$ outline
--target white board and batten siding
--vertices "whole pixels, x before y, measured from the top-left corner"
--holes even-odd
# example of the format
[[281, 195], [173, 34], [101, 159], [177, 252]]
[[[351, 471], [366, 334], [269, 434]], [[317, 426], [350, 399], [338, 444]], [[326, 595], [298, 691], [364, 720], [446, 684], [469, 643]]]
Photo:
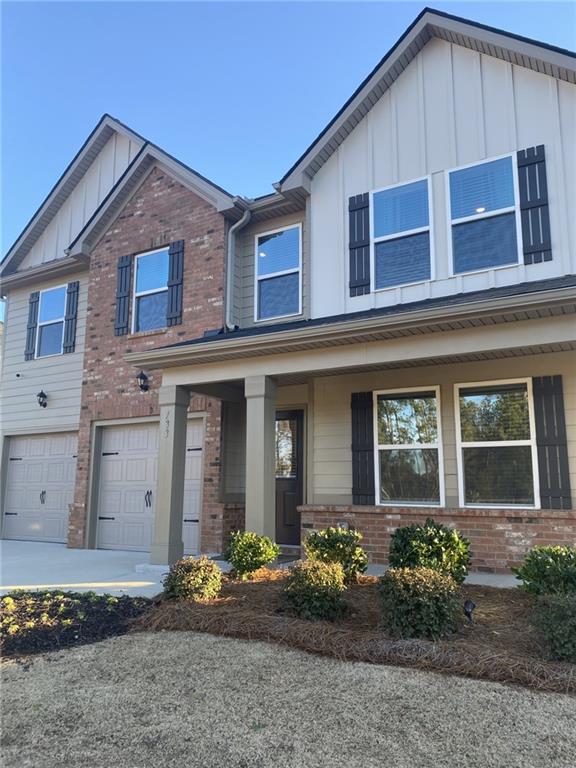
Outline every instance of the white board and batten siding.
[[[312, 317], [320, 317], [564, 275], [576, 272], [576, 217], [571, 214], [576, 208], [576, 86], [436, 38], [428, 43], [313, 178], [311, 192], [311, 289], [310, 304]], [[444, 170], [545, 144], [553, 260], [542, 264], [509, 266], [468, 275], [450, 276], [448, 260], [449, 231]], [[351, 299], [348, 287], [348, 199], [352, 196], [431, 174], [432, 178], [434, 280], [410, 286], [386, 289]]]
[[65, 250], [72, 242], [134, 158], [142, 146], [141, 142], [129, 138], [125, 135], [114, 133], [99, 153], [75, 188], [21, 263], [19, 270], [23, 270], [43, 264], [65, 256]]
[[[152, 542], [156, 497], [156, 487], [158, 456], [158, 422], [150, 423], [103, 427], [99, 472], [100, 476], [98, 499], [96, 544], [98, 548], [143, 551], [149, 551]], [[201, 503], [203, 420], [197, 418], [188, 420], [182, 533], [185, 554], [197, 554], [199, 550]]]
[[[27, 360], [24, 360], [25, 353], [30, 287], [13, 289], [8, 296], [6, 308], [6, 329], [0, 393], [0, 420], [1, 430], [4, 435], [10, 435], [72, 430], [77, 429], [79, 422], [85, 336], [88, 280], [87, 272], [47, 281], [41, 285], [43, 289], [79, 280], [79, 290], [75, 352]], [[47, 408], [39, 408], [36, 396], [41, 389], [48, 395]]]

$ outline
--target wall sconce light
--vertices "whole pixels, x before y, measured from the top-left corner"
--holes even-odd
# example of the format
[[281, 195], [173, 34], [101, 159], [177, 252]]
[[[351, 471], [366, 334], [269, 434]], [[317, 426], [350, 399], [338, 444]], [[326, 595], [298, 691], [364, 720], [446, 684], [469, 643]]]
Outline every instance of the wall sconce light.
[[37, 400], [40, 407], [46, 408], [47, 406], [47, 397], [46, 393], [42, 390], [37, 394]]
[[140, 371], [140, 372], [136, 377], [137, 382], [139, 387], [142, 392], [147, 392], [149, 389], [149, 378], [144, 371]]

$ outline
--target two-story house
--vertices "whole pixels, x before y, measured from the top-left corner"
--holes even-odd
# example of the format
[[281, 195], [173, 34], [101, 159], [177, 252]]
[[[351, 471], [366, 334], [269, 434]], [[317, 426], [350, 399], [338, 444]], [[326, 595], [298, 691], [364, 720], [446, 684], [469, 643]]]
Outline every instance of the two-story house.
[[[247, 204], [213, 184], [113, 118], [103, 117], [5, 258], [0, 272], [2, 291], [8, 297], [0, 399], [2, 435], [2, 535], [6, 538], [61, 542], [77, 547], [149, 550], [153, 544], [159, 433], [158, 374], [139, 377], [124, 355], [197, 336], [224, 323], [225, 251], [228, 231], [244, 214]], [[219, 551], [230, 529], [238, 527], [238, 509], [220, 493], [221, 402], [202, 395], [188, 399], [184, 459], [184, 500], [179, 505], [186, 552]]]
[[220, 334], [193, 336], [124, 355], [128, 363], [154, 376], [162, 368], [156, 526], [162, 533], [152, 559], [164, 563], [182, 551], [182, 501], [185, 490], [184, 455], [186, 411], [190, 393], [216, 396], [228, 405], [231, 427], [223, 430], [224, 483], [245, 505], [245, 526], [287, 544], [298, 544], [307, 529], [344, 522], [363, 532], [372, 561], [385, 562], [390, 533], [399, 525], [431, 517], [459, 527], [471, 540], [475, 568], [505, 570], [535, 543], [575, 543], [576, 523], [570, 494], [576, 480], [576, 58], [572, 53], [435, 11], [424, 11], [275, 187], [276, 193], [256, 200], [231, 233], [227, 255], [226, 325]]

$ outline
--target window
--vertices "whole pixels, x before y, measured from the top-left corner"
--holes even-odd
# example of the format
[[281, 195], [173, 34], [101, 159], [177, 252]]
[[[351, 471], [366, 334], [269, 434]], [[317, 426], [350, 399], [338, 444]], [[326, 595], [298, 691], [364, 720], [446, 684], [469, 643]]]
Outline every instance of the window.
[[256, 236], [256, 282], [255, 321], [301, 314], [301, 225], [292, 227], [273, 231]]
[[509, 381], [500, 383], [456, 385], [457, 414], [457, 435], [460, 489], [460, 503], [464, 505], [481, 506], [537, 506], [538, 492], [537, 460], [534, 439], [535, 431], [533, 417], [531, 381]]
[[427, 178], [406, 184], [398, 185], [372, 193], [372, 234], [374, 258], [374, 284], [376, 289], [380, 289], [427, 280], [431, 279], [431, 243], [429, 201], [429, 183]]
[[137, 256], [135, 262], [133, 328], [133, 332], [145, 331], [164, 328], [166, 325], [168, 286], [169, 253], [168, 249], [161, 250]]
[[432, 389], [404, 391], [391, 393], [374, 392], [375, 435], [376, 445], [376, 498], [378, 504], [408, 504], [439, 505], [444, 502], [440, 434], [439, 393], [437, 388]]
[[516, 168], [512, 155], [448, 172], [453, 271], [456, 274], [515, 264], [520, 260], [519, 234], [520, 228], [516, 174]]
[[36, 356], [41, 357], [62, 354], [67, 286], [61, 286], [50, 289], [40, 291]]

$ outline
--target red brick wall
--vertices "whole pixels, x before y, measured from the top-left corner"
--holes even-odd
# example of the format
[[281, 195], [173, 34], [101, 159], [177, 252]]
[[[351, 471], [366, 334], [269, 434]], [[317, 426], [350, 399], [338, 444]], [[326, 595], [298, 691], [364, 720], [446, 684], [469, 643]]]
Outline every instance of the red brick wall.
[[[155, 167], [95, 249], [91, 257], [89, 281], [86, 339], [75, 495], [70, 511], [68, 542], [71, 547], [84, 547], [86, 535], [91, 428], [93, 420], [135, 418], [159, 414], [157, 391], [161, 381], [161, 371], [151, 372], [150, 389], [147, 393], [140, 392], [135, 379], [136, 370], [124, 360], [124, 353], [161, 346], [200, 336], [208, 329], [220, 327], [224, 324], [223, 307], [226, 227], [224, 219], [213, 207], [159, 169]], [[180, 239], [185, 240], [182, 324], [162, 330], [115, 337], [114, 332], [117, 260], [120, 256], [150, 250]], [[203, 502], [201, 545], [203, 551], [221, 551], [225, 508], [219, 501], [220, 469], [220, 402], [202, 397], [191, 399], [190, 411], [206, 411]]]
[[414, 507], [409, 508], [359, 506], [301, 506], [302, 537], [303, 541], [309, 529], [321, 529], [345, 522], [365, 536], [362, 544], [373, 563], [386, 564], [391, 534], [398, 527], [415, 523], [421, 524], [429, 516], [436, 521], [456, 528], [471, 541], [472, 570], [500, 573], [507, 573], [511, 566], [519, 564], [527, 551], [535, 545], [576, 545], [576, 512], [497, 509], [470, 509], [466, 508], [446, 509]]

